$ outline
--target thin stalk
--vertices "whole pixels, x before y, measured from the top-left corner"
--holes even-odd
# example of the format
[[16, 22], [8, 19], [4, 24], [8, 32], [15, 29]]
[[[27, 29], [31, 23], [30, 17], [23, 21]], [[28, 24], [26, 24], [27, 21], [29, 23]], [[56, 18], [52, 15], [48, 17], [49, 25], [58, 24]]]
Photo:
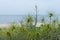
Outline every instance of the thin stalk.
[[50, 18], [50, 25], [51, 23], [51, 16]]
[[36, 10], [36, 14], [35, 23], [35, 27], [37, 24], [37, 5], [35, 6]]

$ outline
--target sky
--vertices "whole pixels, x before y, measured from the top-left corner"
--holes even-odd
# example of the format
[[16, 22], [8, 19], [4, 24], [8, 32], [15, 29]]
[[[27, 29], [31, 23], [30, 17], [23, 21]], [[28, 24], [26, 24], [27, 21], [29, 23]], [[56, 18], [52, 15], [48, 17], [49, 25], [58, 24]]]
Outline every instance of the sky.
[[52, 12], [56, 15], [60, 15], [60, 0], [0, 0], [0, 15], [22, 15], [35, 14], [35, 5], [37, 5], [38, 9], [38, 15], [46, 15], [50, 12]]

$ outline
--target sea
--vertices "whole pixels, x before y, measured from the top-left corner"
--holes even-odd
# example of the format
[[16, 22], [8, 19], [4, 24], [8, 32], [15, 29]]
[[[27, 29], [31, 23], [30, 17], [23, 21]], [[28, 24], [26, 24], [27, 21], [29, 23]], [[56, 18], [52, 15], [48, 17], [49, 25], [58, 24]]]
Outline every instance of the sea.
[[[26, 22], [26, 19], [29, 15], [4, 15], [0, 15], [0, 25], [1, 23], [5, 23], [18, 22], [22, 22], [20, 21]], [[47, 15], [37, 15], [37, 22], [41, 22], [41, 19], [44, 18], [45, 22], [49, 22], [50, 20], [49, 16]], [[52, 20], [56, 19], [56, 20], [60, 21], [60, 16], [56, 16], [56, 15], [52, 17]], [[36, 15], [30, 15], [31, 16], [35, 22]]]

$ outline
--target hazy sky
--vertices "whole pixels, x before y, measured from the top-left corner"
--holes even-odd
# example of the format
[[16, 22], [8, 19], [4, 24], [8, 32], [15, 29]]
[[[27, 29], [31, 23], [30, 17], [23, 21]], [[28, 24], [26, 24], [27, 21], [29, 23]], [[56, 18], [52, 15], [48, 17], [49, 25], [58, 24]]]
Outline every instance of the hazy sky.
[[56, 12], [54, 13], [56, 14], [60, 14], [60, 0], [0, 0], [0, 15], [18, 15], [31, 14], [35, 14], [35, 7], [34, 7], [36, 3], [38, 7], [38, 14], [43, 15], [44, 14], [45, 15], [50, 11]]

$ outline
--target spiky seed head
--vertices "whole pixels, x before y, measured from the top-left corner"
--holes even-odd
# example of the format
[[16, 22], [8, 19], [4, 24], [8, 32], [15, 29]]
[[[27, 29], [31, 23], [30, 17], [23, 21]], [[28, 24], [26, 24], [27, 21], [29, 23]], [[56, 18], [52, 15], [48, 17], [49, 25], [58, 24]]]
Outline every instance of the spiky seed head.
[[53, 20], [53, 23], [56, 23], [56, 20]]
[[11, 34], [9, 32], [5, 33], [9, 36], [11, 36]]
[[31, 16], [29, 16], [28, 15], [27, 20], [28, 23], [33, 21]]
[[50, 14], [49, 12], [49, 17], [52, 17], [53, 15], [52, 11]]

